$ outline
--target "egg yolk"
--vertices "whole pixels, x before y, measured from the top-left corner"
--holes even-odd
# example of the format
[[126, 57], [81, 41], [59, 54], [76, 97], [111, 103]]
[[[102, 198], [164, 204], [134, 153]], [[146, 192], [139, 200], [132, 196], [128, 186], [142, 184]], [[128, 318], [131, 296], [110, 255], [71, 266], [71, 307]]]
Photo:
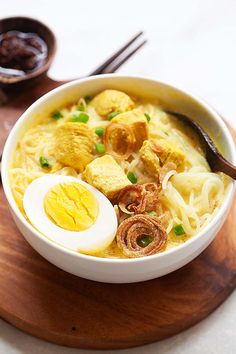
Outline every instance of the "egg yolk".
[[74, 182], [68, 182], [59, 184], [51, 188], [47, 193], [44, 200], [44, 208], [47, 215], [56, 225], [64, 229], [72, 231], [81, 231], [87, 229], [93, 225], [98, 215], [98, 203], [94, 195], [84, 186], [78, 183]]

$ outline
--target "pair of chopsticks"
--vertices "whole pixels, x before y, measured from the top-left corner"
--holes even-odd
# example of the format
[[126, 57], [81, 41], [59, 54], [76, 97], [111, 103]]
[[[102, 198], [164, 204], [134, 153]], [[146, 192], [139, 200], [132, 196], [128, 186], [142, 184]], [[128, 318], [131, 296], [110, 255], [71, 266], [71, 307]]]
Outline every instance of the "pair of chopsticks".
[[122, 47], [117, 51], [101, 65], [89, 74], [89, 76], [103, 74], [113, 73], [131, 57], [141, 48], [146, 44], [147, 40], [143, 39], [143, 31], [141, 31], [138, 33], [132, 38]]

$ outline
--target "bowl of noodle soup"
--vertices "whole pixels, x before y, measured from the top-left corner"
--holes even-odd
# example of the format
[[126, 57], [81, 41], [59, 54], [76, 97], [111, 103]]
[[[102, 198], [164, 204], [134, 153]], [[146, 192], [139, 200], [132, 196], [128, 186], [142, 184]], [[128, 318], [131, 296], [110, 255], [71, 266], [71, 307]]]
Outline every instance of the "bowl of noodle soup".
[[[19, 119], [13, 128], [5, 145], [2, 160], [2, 180], [4, 189], [11, 212], [17, 226], [25, 238], [34, 249], [51, 263], [68, 272], [91, 280], [114, 283], [125, 283], [143, 281], [162, 276], [178, 269], [194, 259], [208, 246], [222, 226], [227, 216], [232, 200], [234, 189], [234, 182], [222, 173], [212, 173], [204, 155], [204, 151], [197, 136], [190, 130], [164, 112], [173, 111], [185, 114], [193, 118], [207, 131], [222, 154], [232, 163], [236, 162], [234, 142], [225, 124], [218, 114], [202, 100], [187, 92], [165, 83], [150, 79], [134, 76], [123, 76], [111, 74], [87, 78], [71, 82], [49, 92], [34, 103]], [[24, 211], [23, 198], [28, 185], [34, 180], [42, 177], [45, 173], [39, 163], [42, 153], [50, 157], [51, 169], [47, 174], [66, 175], [81, 179], [99, 189], [117, 208], [127, 190], [139, 184], [135, 192], [141, 193], [156, 182], [156, 175], [152, 173], [154, 165], [150, 165], [149, 151], [167, 152], [168, 162], [160, 166], [162, 155], [159, 155], [158, 207], [153, 215], [153, 193], [146, 203], [146, 209], [132, 215], [125, 214], [132, 203], [127, 203], [125, 210], [121, 208], [119, 216], [126, 225], [119, 230], [120, 238], [104, 250], [96, 253], [79, 252], [66, 248], [46, 237], [32, 225]], [[141, 127], [136, 142], [136, 150], [129, 153], [129, 157], [121, 159], [114, 158], [126, 175], [132, 171], [128, 184], [124, 188], [124, 193], [110, 196], [107, 191], [94, 182], [93, 169], [87, 171], [87, 165], [81, 173], [69, 163], [61, 162], [58, 151], [51, 153], [54, 130], [72, 121], [79, 100], [86, 96], [95, 97], [105, 90], [114, 90], [127, 94], [134, 103], [135, 114], [142, 112], [148, 121], [149, 137], [141, 137], [145, 129], [143, 119], [138, 119]], [[154, 253], [150, 246], [146, 247], [151, 253], [145, 253], [142, 248], [138, 247], [139, 252], [129, 253], [122, 232], [128, 233], [133, 227], [131, 220], [147, 223], [155, 221], [156, 214], [161, 224], [160, 229], [165, 235], [165, 242]], [[99, 110], [93, 101], [85, 107], [89, 118], [88, 125], [93, 129], [100, 128], [108, 130], [107, 126], [114, 128], [127, 112], [102, 122], [98, 114]], [[101, 159], [102, 150], [94, 151], [93, 161], [85, 164], [92, 164], [96, 159]], [[62, 114], [61, 119], [51, 120], [52, 112], [58, 112], [58, 108]], [[114, 146], [125, 154], [124, 145], [116, 142]], [[96, 136], [96, 146], [101, 150], [100, 137]], [[164, 144], [155, 146], [154, 141], [160, 141]], [[110, 222], [104, 214], [104, 223]]]

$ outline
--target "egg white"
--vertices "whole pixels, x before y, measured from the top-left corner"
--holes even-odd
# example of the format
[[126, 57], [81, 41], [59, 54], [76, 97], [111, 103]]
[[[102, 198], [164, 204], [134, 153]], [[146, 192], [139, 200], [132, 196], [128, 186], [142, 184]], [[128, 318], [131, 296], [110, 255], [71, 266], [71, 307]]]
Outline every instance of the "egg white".
[[[117, 219], [116, 214], [112, 205], [105, 195], [89, 184], [74, 177], [59, 175], [48, 175], [35, 179], [26, 189], [23, 200], [23, 205], [27, 216], [34, 227], [45, 236], [54, 242], [66, 248], [73, 250], [91, 254], [102, 250], [109, 246], [115, 237], [117, 226]], [[95, 197], [98, 203], [99, 209], [97, 218], [91, 227], [82, 231], [72, 231], [66, 230], [54, 224], [47, 215], [44, 208], [44, 199], [48, 191], [55, 185], [68, 182], [75, 182], [84, 185]]]

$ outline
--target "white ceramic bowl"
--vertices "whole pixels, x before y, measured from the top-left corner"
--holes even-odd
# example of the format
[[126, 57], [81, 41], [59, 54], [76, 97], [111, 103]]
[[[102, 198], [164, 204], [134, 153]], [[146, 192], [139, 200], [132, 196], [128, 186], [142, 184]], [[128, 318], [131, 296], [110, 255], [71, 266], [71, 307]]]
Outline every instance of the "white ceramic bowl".
[[147, 280], [162, 276], [176, 270], [192, 260], [204, 250], [214, 238], [225, 220], [233, 197], [234, 183], [230, 183], [224, 202], [212, 221], [196, 235], [182, 245], [162, 253], [147, 257], [132, 259], [108, 259], [98, 258], [77, 253], [66, 249], [52, 242], [37, 231], [26, 221], [18, 209], [11, 192], [8, 175], [8, 165], [20, 134], [35, 120], [43, 114], [47, 114], [57, 107], [68, 103], [85, 95], [92, 95], [107, 88], [111, 88], [125, 91], [134, 95], [145, 96], [151, 98], [158, 98], [167, 109], [184, 113], [192, 117], [202, 124], [223, 148], [223, 152], [226, 158], [234, 164], [236, 160], [236, 154], [233, 140], [225, 124], [216, 112], [204, 102], [186, 92], [164, 83], [149, 79], [140, 77], [112, 75], [101, 75], [71, 82], [49, 92], [34, 103], [19, 119], [10, 133], [5, 146], [2, 159], [2, 180], [5, 193], [15, 222], [25, 238], [34, 249], [51, 263], [68, 272], [89, 279], [104, 282], [118, 283], [135, 282]]

